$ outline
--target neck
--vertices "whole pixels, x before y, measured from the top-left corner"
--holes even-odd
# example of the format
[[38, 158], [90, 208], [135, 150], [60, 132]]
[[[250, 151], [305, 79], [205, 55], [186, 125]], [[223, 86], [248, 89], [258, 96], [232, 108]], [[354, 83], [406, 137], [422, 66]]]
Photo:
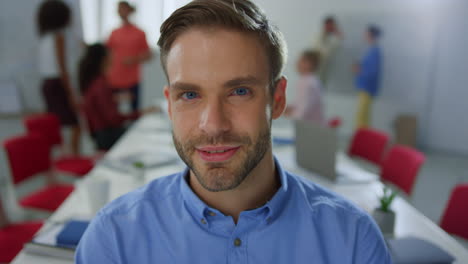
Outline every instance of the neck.
[[233, 217], [236, 224], [241, 212], [259, 207], [263, 205], [272, 198], [280, 186], [280, 182], [276, 174], [275, 166], [271, 150], [266, 153], [264, 157], [260, 162], [249, 174], [239, 186], [232, 190], [217, 192], [211, 192], [203, 188], [198, 181], [191, 170], [190, 173], [190, 185], [193, 190], [198, 196], [202, 200], [209, 206], [215, 208], [224, 214]]

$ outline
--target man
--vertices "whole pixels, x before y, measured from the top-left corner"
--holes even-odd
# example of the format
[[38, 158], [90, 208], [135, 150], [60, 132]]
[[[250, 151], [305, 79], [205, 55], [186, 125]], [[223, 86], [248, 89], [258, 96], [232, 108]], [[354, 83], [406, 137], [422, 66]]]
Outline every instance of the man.
[[366, 42], [367, 42], [369, 46], [361, 62], [353, 66], [353, 70], [355, 74], [355, 84], [358, 90], [358, 108], [356, 114], [356, 129], [368, 127], [370, 125], [371, 113], [371, 107], [373, 99], [377, 94], [380, 80], [382, 59], [381, 50], [378, 44], [378, 40], [381, 34], [380, 29], [376, 26], [372, 25], [367, 28], [365, 35]]
[[333, 16], [327, 16], [323, 21], [323, 26], [322, 30], [316, 38], [313, 45], [313, 49], [317, 50], [320, 54], [320, 60], [321, 62], [319, 70], [319, 76], [322, 83], [326, 86], [329, 76], [329, 71], [330, 65], [341, 44], [343, 40], [343, 35], [339, 28], [338, 24]]
[[93, 221], [81, 241], [76, 254], [76, 263], [356, 263], [391, 263], [381, 235], [369, 216], [341, 198], [302, 178], [284, 171], [272, 153], [270, 130], [272, 119], [279, 118], [285, 107], [286, 80], [281, 74], [285, 59], [285, 45], [281, 34], [252, 2], [244, 0], [195, 0], [174, 12], [162, 25], [160, 38], [161, 60], [168, 79], [168, 85], [164, 90], [168, 103], [168, 111], [173, 127], [173, 138], [177, 151], [188, 167], [185, 171], [153, 181], [143, 188], [119, 198], [103, 209]]

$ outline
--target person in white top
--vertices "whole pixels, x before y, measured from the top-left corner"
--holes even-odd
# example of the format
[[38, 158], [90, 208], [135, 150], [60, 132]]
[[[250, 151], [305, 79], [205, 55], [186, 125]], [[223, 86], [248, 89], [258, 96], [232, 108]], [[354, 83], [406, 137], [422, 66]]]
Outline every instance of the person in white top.
[[47, 112], [55, 114], [59, 119], [62, 126], [68, 126], [72, 129], [70, 148], [73, 155], [79, 154], [79, 141], [81, 132], [78, 119], [78, 98], [73, 91], [68, 70], [66, 65], [66, 48], [64, 35], [64, 31], [69, 28], [71, 19], [71, 10], [64, 2], [57, 0], [45, 0], [38, 9], [37, 17], [38, 29], [40, 37], [39, 44], [39, 72], [42, 79], [42, 93], [46, 104]]
[[320, 55], [320, 66], [318, 70], [318, 74], [323, 85], [327, 83], [329, 76], [329, 70], [331, 62], [339, 47], [340, 47], [343, 40], [343, 35], [339, 28], [338, 24], [333, 16], [327, 16], [323, 22], [323, 27], [321, 32], [317, 36], [313, 42], [312, 48], [318, 51]]
[[320, 79], [317, 76], [317, 71], [320, 64], [320, 56], [318, 51], [310, 50], [306, 50], [301, 55], [296, 66], [300, 76], [297, 87], [294, 103], [286, 108], [285, 112], [285, 116], [295, 119], [309, 121], [321, 124], [325, 124], [323, 109], [323, 105], [321, 93], [322, 87]]

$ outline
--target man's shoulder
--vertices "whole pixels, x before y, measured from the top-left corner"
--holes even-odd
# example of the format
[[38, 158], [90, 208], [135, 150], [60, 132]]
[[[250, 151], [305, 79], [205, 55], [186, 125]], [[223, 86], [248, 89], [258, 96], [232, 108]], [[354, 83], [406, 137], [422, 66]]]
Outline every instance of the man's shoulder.
[[291, 178], [292, 188], [298, 188], [294, 192], [298, 194], [300, 199], [306, 203], [307, 207], [306, 207], [312, 214], [329, 215], [331, 214], [339, 217], [352, 218], [356, 220], [363, 217], [367, 217], [369, 215], [347, 199], [336, 193], [326, 188], [303, 177], [292, 174], [292, 173], [287, 172]]
[[135, 190], [125, 194], [114, 200], [104, 207], [98, 214], [102, 217], [120, 215], [124, 215], [134, 211], [140, 210], [146, 203], [156, 207], [160, 206], [169, 198], [180, 195], [180, 191], [175, 190], [180, 188], [180, 181], [181, 173], [176, 173], [159, 178]]

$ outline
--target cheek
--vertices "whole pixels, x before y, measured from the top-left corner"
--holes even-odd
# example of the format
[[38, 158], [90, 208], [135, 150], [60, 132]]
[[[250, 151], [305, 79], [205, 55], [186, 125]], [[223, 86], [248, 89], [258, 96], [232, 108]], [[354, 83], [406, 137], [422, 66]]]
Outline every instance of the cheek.
[[171, 116], [172, 128], [174, 133], [179, 140], [181, 140], [193, 133], [196, 128], [199, 121], [197, 112], [194, 108], [189, 111], [176, 102], [172, 102], [171, 107]]
[[188, 137], [192, 133], [193, 133], [195, 128], [198, 121], [196, 117], [193, 112], [189, 112], [183, 113], [177, 112], [177, 110], [172, 110], [176, 112], [173, 112], [172, 125], [173, 130], [178, 139], [182, 139]]
[[249, 104], [246, 104], [241, 107], [234, 108], [230, 112], [231, 117], [231, 121], [233, 125], [233, 129], [237, 131], [242, 131], [246, 132], [250, 134], [255, 134], [261, 129], [268, 125], [270, 121], [271, 117], [271, 105], [264, 99], [258, 100]]

